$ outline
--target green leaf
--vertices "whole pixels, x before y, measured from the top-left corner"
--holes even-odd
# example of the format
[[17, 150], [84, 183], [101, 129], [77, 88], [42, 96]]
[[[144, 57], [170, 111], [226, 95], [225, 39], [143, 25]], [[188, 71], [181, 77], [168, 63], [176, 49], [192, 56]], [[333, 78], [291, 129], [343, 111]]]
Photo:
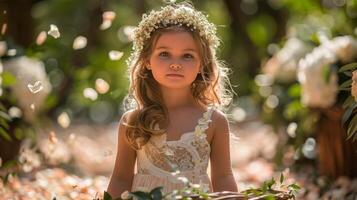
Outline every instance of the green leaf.
[[104, 199], [102, 200], [112, 200], [112, 197], [111, 196], [108, 192], [104, 191]]
[[340, 68], [338, 72], [344, 72], [350, 70], [357, 69], [357, 63], [350, 63], [346, 65], [345, 65]]
[[266, 196], [265, 195], [264, 200], [276, 200], [275, 196], [271, 194]]
[[346, 89], [350, 89], [351, 88], [352, 80], [353, 79], [350, 79], [346, 81], [339, 86], [339, 90]]
[[348, 126], [347, 133], [347, 140], [353, 137], [355, 137], [356, 134], [357, 136], [357, 115], [355, 115], [350, 122]]
[[151, 199], [150, 194], [145, 192], [140, 191], [136, 191], [134, 192], [129, 192], [129, 194], [130, 194], [134, 197], [139, 200], [147, 200]]
[[11, 116], [10, 118], [10, 114], [9, 116], [6, 112], [0, 111], [0, 118], [6, 119], [8, 121], [12, 121]]
[[0, 119], [0, 124], [4, 129], [8, 130], [9, 129], [9, 125], [7, 121], [5, 119], [1, 118]]
[[342, 106], [345, 111], [350, 105], [352, 105], [355, 101], [353, 96], [349, 96], [344, 102]]
[[344, 72], [343, 72], [346, 76], [350, 77], [354, 76], [353, 75], [351, 71], [346, 71]]
[[1, 126], [0, 128], [0, 136], [2, 136], [2, 137], [10, 142], [12, 141], [12, 140], [10, 136], [6, 131], [7, 130], [4, 130]]
[[281, 173], [280, 179], [280, 183], [281, 185], [284, 181], [284, 177], [283, 173]]
[[18, 161], [13, 159], [14, 160], [10, 160], [4, 163], [2, 167], [3, 168], [11, 168], [18, 164]]
[[348, 120], [351, 116], [351, 115], [356, 107], [357, 107], [357, 102], [354, 102], [353, 104], [348, 107], [348, 108], [344, 113], [341, 121], [342, 125], [343, 126]]
[[288, 93], [291, 98], [292, 97], [300, 97], [301, 95], [301, 85], [299, 84], [296, 84], [292, 85], [290, 88], [289, 86]]
[[300, 186], [294, 183], [292, 185], [291, 183], [288, 187], [288, 188], [292, 188], [294, 190], [299, 190], [302, 188]]
[[10, 73], [8, 72], [3, 72], [2, 75], [2, 86], [4, 87], [8, 87], [16, 83], [16, 77]]
[[162, 198], [162, 191], [163, 187], [158, 187], [154, 188], [150, 193], [150, 197], [151, 196], [153, 200], [161, 200]]
[[25, 135], [23, 130], [19, 128], [15, 128], [14, 133], [16, 139], [21, 140], [26, 137], [25, 136]]

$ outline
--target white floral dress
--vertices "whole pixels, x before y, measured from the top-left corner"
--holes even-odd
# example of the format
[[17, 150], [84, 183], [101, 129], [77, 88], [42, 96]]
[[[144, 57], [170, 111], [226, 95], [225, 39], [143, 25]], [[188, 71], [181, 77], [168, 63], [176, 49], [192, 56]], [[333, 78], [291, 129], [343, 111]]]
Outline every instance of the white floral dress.
[[163, 193], [171, 192], [176, 189], [180, 189], [184, 187], [183, 181], [178, 179], [178, 177], [186, 177], [192, 184], [200, 184], [205, 191], [212, 192], [212, 185], [207, 173], [208, 162], [211, 149], [206, 137], [205, 131], [208, 127], [209, 122], [211, 122], [211, 116], [214, 110], [214, 107], [209, 107], [203, 115], [198, 121], [194, 132], [188, 132], [183, 134], [179, 140], [171, 141], [166, 141], [166, 133], [159, 136], [152, 136], [147, 144], [137, 151], [137, 172], [134, 176], [131, 192], [139, 190], [144, 191], [149, 191], [158, 186], [163, 186]]

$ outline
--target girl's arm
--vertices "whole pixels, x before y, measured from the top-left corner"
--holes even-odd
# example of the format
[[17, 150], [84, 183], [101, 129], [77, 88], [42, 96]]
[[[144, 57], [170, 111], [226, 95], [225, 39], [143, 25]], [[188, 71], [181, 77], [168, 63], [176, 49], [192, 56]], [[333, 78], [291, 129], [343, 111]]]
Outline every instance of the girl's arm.
[[131, 191], [131, 189], [134, 173], [134, 169], [136, 158], [136, 154], [135, 150], [131, 148], [125, 139], [126, 126], [123, 125], [123, 121], [129, 113], [125, 113], [122, 117], [119, 123], [118, 140], [117, 153], [114, 167], [110, 181], [108, 186], [107, 191], [114, 199], [118, 197], [125, 191]]
[[211, 157], [210, 155], [211, 163], [211, 175], [213, 190], [215, 192], [228, 191], [232, 191], [236, 192], [238, 191], [236, 183], [233, 174], [231, 165], [230, 152], [230, 142], [229, 127], [228, 122], [224, 114], [220, 112], [214, 112], [212, 118], [213, 124], [213, 137], [211, 143]]

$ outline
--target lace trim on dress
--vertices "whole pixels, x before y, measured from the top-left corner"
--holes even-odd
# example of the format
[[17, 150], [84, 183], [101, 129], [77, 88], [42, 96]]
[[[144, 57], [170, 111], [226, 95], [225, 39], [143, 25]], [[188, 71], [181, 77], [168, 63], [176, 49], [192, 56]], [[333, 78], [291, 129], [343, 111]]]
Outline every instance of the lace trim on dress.
[[149, 174], [163, 178], [168, 178], [171, 182], [176, 182], [175, 177], [172, 173], [177, 170], [184, 173], [190, 171], [198, 176], [206, 173], [210, 152], [210, 145], [207, 141], [205, 131], [211, 121], [211, 116], [215, 108], [210, 106], [200, 119], [199, 119], [194, 131], [185, 133], [181, 136], [179, 140], [170, 141], [166, 141], [166, 133], [159, 136], [152, 136], [147, 144], [142, 149], [138, 151], [138, 173], [143, 174]]

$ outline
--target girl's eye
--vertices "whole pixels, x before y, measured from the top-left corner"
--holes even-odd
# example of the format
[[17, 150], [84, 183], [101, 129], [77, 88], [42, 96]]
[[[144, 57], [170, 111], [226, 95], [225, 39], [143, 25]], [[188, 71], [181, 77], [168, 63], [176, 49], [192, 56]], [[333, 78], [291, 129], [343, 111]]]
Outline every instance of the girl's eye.
[[190, 59], [195, 58], [190, 54], [184, 54], [184, 58], [186, 59]]
[[159, 56], [164, 57], [168, 57], [169, 55], [169, 53], [167, 52], [161, 52], [159, 55]]

